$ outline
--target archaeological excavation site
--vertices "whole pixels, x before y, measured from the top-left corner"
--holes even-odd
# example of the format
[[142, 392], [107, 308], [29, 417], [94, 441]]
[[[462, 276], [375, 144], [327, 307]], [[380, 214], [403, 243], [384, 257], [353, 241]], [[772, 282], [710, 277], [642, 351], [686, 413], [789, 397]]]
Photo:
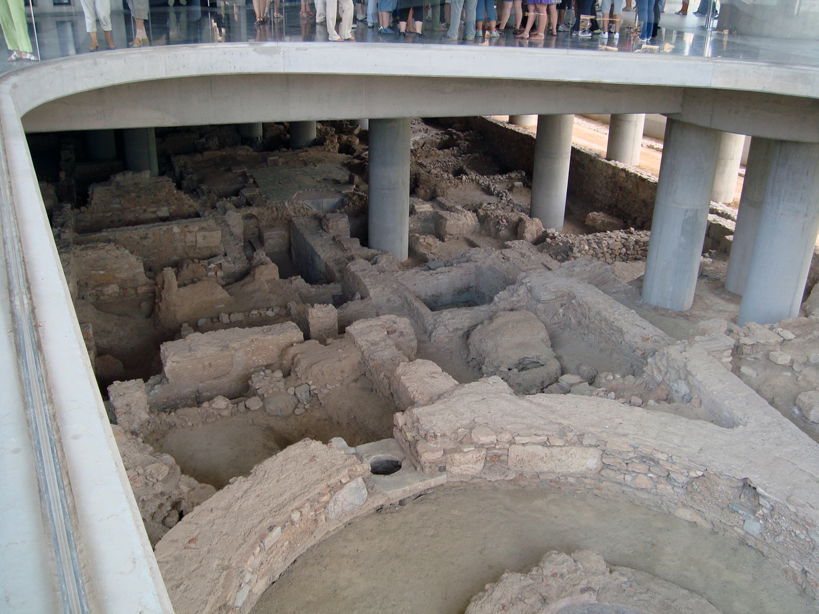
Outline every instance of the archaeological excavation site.
[[[819, 257], [804, 264], [805, 288], [788, 319], [760, 319], [751, 245], [738, 241], [742, 207], [752, 212], [755, 177], [741, 170], [723, 203], [712, 199], [693, 277], [688, 281], [659, 250], [673, 242], [657, 222], [658, 182], [655, 172], [614, 160], [576, 138], [569, 157], [564, 219], [556, 224], [534, 209], [538, 191], [561, 188], [532, 173], [540, 135], [498, 117], [408, 119], [408, 184], [374, 120], [155, 128], [153, 168], [133, 171], [127, 131], [30, 133], [28, 141], [71, 299], [125, 471], [174, 609], [179, 614], [227, 613], [282, 614], [493, 614], [498, 612], [572, 614], [817, 613], [819, 560]], [[664, 308], [657, 296], [689, 285], [691, 300], [681, 308]], [[607, 124], [577, 115], [573, 129], [606, 136]], [[765, 155], [766, 140], [754, 138], [746, 165]], [[642, 149], [659, 153], [664, 142], [646, 137]]]

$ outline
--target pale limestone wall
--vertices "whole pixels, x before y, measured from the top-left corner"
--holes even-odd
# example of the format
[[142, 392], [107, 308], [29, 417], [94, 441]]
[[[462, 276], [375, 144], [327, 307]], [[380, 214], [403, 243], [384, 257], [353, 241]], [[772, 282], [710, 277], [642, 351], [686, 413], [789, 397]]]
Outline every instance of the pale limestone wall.
[[345, 446], [337, 448], [309, 440], [303, 440], [256, 466], [249, 477], [237, 479], [198, 507], [163, 537], [156, 547], [156, 558], [177, 614], [247, 613], [267, 588], [295, 559], [329, 534], [354, 518], [444, 482], [445, 477], [425, 478], [406, 468], [393, 476], [370, 476], [368, 465], [353, 455], [354, 450]]
[[118, 228], [78, 236], [73, 240], [77, 246], [92, 243], [112, 243], [122, 246], [141, 259], [147, 267], [157, 272], [168, 266], [173, 266], [186, 259], [206, 259], [222, 255], [225, 250], [222, 240], [222, 229], [214, 219], [188, 219], [130, 227]]
[[[539, 395], [517, 398], [498, 377], [463, 386], [428, 406], [412, 408], [396, 416], [395, 437], [423, 474], [446, 475], [449, 480], [522, 480], [575, 490], [581, 489], [614, 499], [622, 497], [716, 530], [734, 534], [782, 567], [783, 573], [812, 596], [819, 594], [819, 508], [819, 452], [807, 437], [773, 411], [758, 406], [744, 416], [745, 425], [731, 430], [706, 422], [625, 406], [609, 400], [571, 395]], [[720, 396], [720, 384], [728, 384], [734, 376], [722, 369], [721, 381], [712, 381], [712, 395]], [[727, 399], [731, 393], [730, 386], [723, 393]]]
[[194, 404], [217, 395], [232, 397], [238, 396], [246, 391], [251, 373], [263, 367], [280, 368], [282, 353], [289, 347], [304, 340], [302, 333], [296, 324], [288, 322], [266, 326], [218, 330], [206, 333], [193, 333], [182, 339], [162, 344], [160, 351], [163, 367], [163, 377], [149, 381], [148, 404], [153, 409], [167, 409], [189, 404]]

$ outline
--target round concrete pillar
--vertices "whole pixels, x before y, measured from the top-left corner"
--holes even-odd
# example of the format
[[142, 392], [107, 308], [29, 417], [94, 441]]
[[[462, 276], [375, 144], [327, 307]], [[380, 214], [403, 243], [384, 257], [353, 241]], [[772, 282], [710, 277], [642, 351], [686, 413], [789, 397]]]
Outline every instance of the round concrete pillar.
[[140, 171], [149, 170], [152, 176], [158, 175], [158, 163], [154, 128], [123, 129], [123, 140], [125, 152], [125, 165], [128, 170], [135, 171]]
[[819, 144], [771, 141], [768, 152], [768, 176], [738, 319], [740, 325], [750, 321], [769, 324], [798, 315], [812, 258], [819, 225]]
[[367, 119], [360, 119], [359, 122], [359, 130], [362, 131], [368, 131], [369, 129], [369, 120]]
[[316, 138], [317, 130], [315, 121], [300, 121], [298, 122], [290, 122], [289, 126], [290, 134], [290, 145], [291, 149], [303, 148], [312, 144]]
[[639, 164], [643, 131], [645, 120], [645, 114], [612, 114], [610, 118], [606, 158], [612, 160], [635, 166]]
[[722, 203], [731, 203], [735, 197], [738, 176], [744, 144], [745, 136], [729, 133], [721, 133], [719, 149], [716, 164], [714, 182], [711, 194], [711, 200]]
[[105, 130], [89, 130], [85, 132], [85, 142], [88, 155], [90, 160], [95, 161], [103, 161], [117, 159], [115, 131], [111, 129]]
[[543, 115], [538, 117], [532, 181], [531, 204], [531, 216], [540, 220], [545, 228], [563, 229], [571, 153], [572, 131], [574, 116], [568, 113], [567, 115]]
[[537, 126], [538, 122], [538, 115], [508, 115], [509, 123], [517, 126], [529, 128], [533, 128]]
[[256, 143], [263, 141], [263, 126], [261, 122], [254, 122], [256, 123], [240, 124], [239, 127], [239, 131], [240, 135], [244, 140]]
[[410, 158], [410, 128], [409, 119], [371, 119], [369, 123], [369, 190], [368, 223], [369, 247], [391, 253], [400, 260], [405, 260], [408, 256]]
[[709, 202], [720, 135], [717, 131], [667, 119], [663, 152], [652, 223], [649, 247], [642, 293], [643, 300], [652, 305], [674, 310], [688, 310], [693, 301], [706, 228]]
[[757, 233], [770, 170], [770, 148], [772, 141], [759, 137], [753, 137], [751, 141], [745, 176], [726, 276], [725, 288], [736, 294], [743, 294]]

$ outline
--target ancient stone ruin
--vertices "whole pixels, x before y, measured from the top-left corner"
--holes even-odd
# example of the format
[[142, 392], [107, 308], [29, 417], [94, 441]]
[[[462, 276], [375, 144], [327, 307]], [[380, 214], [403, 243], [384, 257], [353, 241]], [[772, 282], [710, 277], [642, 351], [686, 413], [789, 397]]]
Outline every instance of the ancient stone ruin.
[[[313, 146], [290, 150], [286, 125], [266, 125], [262, 143], [243, 143], [235, 126], [171, 129], [158, 134], [161, 176], [74, 162], [74, 176], [42, 177], [45, 192], [54, 194], [51, 217], [68, 284], [127, 474], [177, 613], [299, 611], [524, 613], [725, 612], [809, 612], [819, 594], [819, 292], [810, 294], [799, 317], [773, 325], [735, 324], [739, 300], [721, 287], [736, 212], [713, 205], [695, 305], [685, 314], [653, 308], [639, 301], [656, 179], [576, 146], [566, 228], [559, 233], [529, 216], [531, 137], [489, 119], [413, 121], [408, 260], [367, 247], [367, 133], [351, 122], [322, 123]], [[717, 573], [662, 557], [664, 533], [656, 528], [652, 553], [629, 559], [627, 546], [605, 536], [592, 543], [529, 540], [524, 516], [504, 526], [513, 543], [484, 541], [494, 530], [464, 540], [480, 542], [486, 567], [436, 607], [378, 602], [371, 587], [423, 576], [432, 596], [458, 562], [434, 555], [417, 567], [399, 551], [379, 563], [381, 578], [362, 574], [328, 603], [308, 600], [312, 589], [348, 572], [304, 562], [337, 551], [350, 569], [395, 538], [372, 529], [352, 552], [334, 544], [369, 519], [403, 518], [426, 501], [441, 501], [426, 530], [440, 543], [460, 538], [435, 524], [453, 515], [492, 514], [476, 505], [458, 508], [459, 497], [506, 497], [511, 510], [519, 490], [562, 498], [611, 502], [645, 510], [695, 541], [719, 535], [728, 568], [735, 549], [760, 564], [756, 574], [724, 572], [725, 591], [718, 590]], [[628, 513], [600, 512], [593, 521], [615, 536]]]

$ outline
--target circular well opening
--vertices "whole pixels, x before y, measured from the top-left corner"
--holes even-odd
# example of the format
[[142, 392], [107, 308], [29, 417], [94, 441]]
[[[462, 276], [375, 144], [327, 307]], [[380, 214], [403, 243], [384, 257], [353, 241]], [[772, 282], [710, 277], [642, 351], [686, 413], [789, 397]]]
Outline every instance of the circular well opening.
[[390, 475], [395, 473], [401, 469], [402, 465], [402, 461], [392, 458], [378, 458], [370, 461], [370, 469], [372, 474], [377, 475]]

